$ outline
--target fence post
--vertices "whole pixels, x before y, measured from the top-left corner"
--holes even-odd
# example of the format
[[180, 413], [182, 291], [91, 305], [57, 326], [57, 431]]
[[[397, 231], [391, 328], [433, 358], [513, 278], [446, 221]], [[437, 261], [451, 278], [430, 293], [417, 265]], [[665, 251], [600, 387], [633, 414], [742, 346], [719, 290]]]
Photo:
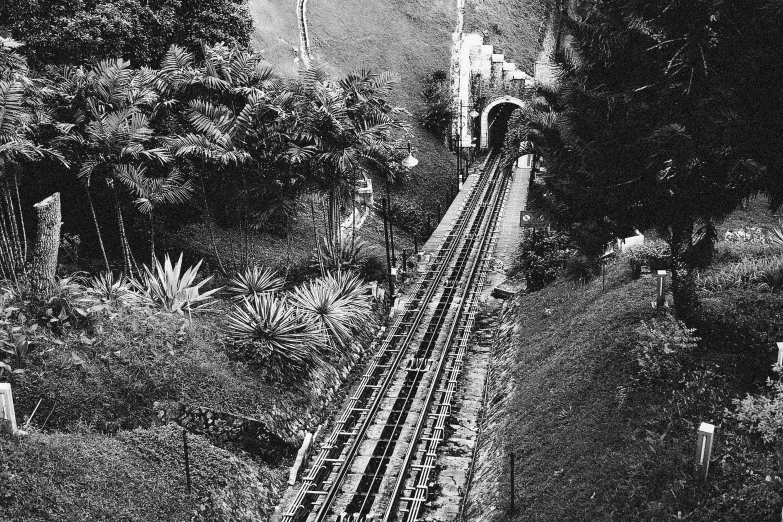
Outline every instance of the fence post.
[[697, 432], [697, 442], [695, 468], [697, 476], [703, 480], [707, 479], [709, 464], [711, 456], [714, 433], [714, 425], [704, 422], [702, 422]]

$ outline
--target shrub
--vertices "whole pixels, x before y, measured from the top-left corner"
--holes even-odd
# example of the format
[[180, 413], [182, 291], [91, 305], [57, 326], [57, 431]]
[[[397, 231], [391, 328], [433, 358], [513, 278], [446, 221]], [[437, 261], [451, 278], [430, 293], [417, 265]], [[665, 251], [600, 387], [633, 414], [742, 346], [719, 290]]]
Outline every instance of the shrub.
[[573, 283], [578, 285], [582, 285], [586, 284], [596, 277], [599, 273], [599, 261], [588, 257], [584, 255], [575, 255], [565, 261], [565, 266], [564, 270], [566, 278]]
[[363, 329], [369, 318], [370, 308], [365, 294], [368, 287], [357, 275], [345, 272], [329, 274], [297, 288], [292, 295], [292, 302], [302, 316], [317, 325], [326, 334], [329, 344], [336, 349], [349, 347], [355, 333]]
[[148, 303], [166, 312], [171, 312], [183, 315], [185, 310], [192, 312], [207, 311], [213, 300], [212, 295], [220, 288], [201, 293], [201, 289], [211, 278], [211, 276], [195, 284], [197, 274], [203, 260], [199, 262], [182, 273], [182, 253], [174, 266], [167, 253], [163, 265], [156, 260], [154, 270], [144, 265], [144, 272], [140, 281], [135, 283], [138, 295]]
[[420, 124], [441, 138], [446, 136], [453, 118], [453, 112], [451, 106], [451, 97], [447, 74], [444, 70], [437, 70], [432, 72], [429, 76], [425, 78], [423, 88], [421, 92], [425, 104], [425, 108], [417, 114]]
[[770, 394], [748, 395], [743, 399], [735, 399], [734, 404], [737, 409], [733, 412], [727, 412], [728, 416], [736, 421], [741, 429], [747, 433], [760, 436], [765, 443], [771, 444], [780, 441], [783, 434], [783, 379], [783, 367], [774, 364], [773, 370], [778, 376], [777, 380], [767, 378], [767, 387]]
[[277, 272], [265, 267], [261, 268], [253, 266], [247, 268], [241, 272], [235, 274], [229, 281], [230, 286], [226, 290], [232, 300], [236, 301], [240, 301], [245, 298], [249, 298], [256, 297], [265, 293], [273, 293], [282, 290], [284, 285], [284, 280], [276, 274]]
[[565, 261], [573, 255], [573, 250], [569, 248], [569, 237], [560, 233], [551, 233], [543, 229], [539, 230], [535, 229], [525, 236], [519, 248], [519, 252], [511, 269], [511, 275], [523, 273], [527, 286], [527, 290], [532, 291], [540, 290], [555, 280]]
[[769, 257], [767, 258], [746, 258], [707, 274], [703, 276], [699, 273], [698, 283], [702, 288], [713, 291], [724, 290], [730, 288], [753, 287], [774, 292], [780, 289], [783, 285], [783, 257]]
[[648, 266], [652, 271], [661, 270], [666, 270], [671, 268], [671, 251], [669, 245], [665, 242], [661, 240], [648, 240], [643, 244], [630, 247], [625, 250], [622, 255], [627, 261], [630, 268], [632, 277], [637, 278], [641, 276], [641, 272], [642, 266]]
[[284, 299], [263, 294], [238, 303], [228, 315], [225, 331], [233, 343], [229, 346], [235, 354], [254, 365], [264, 366], [281, 376], [298, 374], [302, 378], [312, 370], [326, 370], [326, 365], [320, 352], [328, 347], [325, 338], [311, 318], [304, 317]]
[[693, 353], [699, 340], [694, 334], [695, 330], [687, 328], [682, 322], [668, 315], [661, 318], [644, 322], [635, 329], [636, 339], [632, 351], [637, 366], [635, 378], [636, 383], [644, 386], [679, 380], [685, 369], [693, 361]]
[[110, 271], [101, 273], [88, 281], [87, 292], [98, 301], [109, 304], [131, 305], [140, 304], [139, 296], [133, 292], [133, 286], [131, 281], [123, 274], [115, 275], [115, 273]]

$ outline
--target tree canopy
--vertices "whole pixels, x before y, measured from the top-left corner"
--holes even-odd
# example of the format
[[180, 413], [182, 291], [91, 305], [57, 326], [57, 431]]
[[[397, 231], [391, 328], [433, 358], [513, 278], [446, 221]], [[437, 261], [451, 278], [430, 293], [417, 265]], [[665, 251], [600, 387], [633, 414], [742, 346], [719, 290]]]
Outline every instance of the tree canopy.
[[157, 64], [171, 44], [178, 44], [192, 51], [199, 51], [201, 42], [247, 45], [252, 27], [252, 21], [244, 5], [245, 0], [8, 0], [0, 5], [0, 23], [9, 28], [13, 37], [25, 43], [25, 52], [33, 65], [52, 64], [85, 64], [107, 58], [123, 58], [131, 61], [134, 66]]
[[573, 228], [588, 231], [605, 241], [633, 230], [656, 229], [671, 241], [672, 255], [684, 270], [675, 272], [675, 291], [684, 279], [678, 277], [700, 262], [711, 249], [716, 221], [726, 216], [744, 200], [762, 191], [772, 195], [773, 204], [780, 204], [783, 188], [779, 180], [782, 125], [774, 117], [783, 106], [778, 80], [783, 72], [783, 63], [775, 48], [781, 36], [781, 10], [774, 1], [673, 0], [613, 2], [598, 0], [580, 3], [579, 12], [564, 20], [567, 42], [554, 57], [558, 72], [556, 87], [540, 86], [528, 95], [528, 106], [513, 116], [506, 145], [514, 155], [531, 151], [544, 157], [550, 176], [546, 185], [554, 219]]

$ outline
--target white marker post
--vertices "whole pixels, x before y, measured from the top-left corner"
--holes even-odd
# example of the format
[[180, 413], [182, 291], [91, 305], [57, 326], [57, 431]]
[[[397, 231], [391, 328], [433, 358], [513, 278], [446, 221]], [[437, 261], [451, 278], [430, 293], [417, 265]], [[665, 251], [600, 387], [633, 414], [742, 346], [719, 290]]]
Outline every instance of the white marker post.
[[13, 435], [17, 433], [17, 427], [10, 383], [0, 383], [0, 433], [9, 433]]
[[777, 364], [779, 366], [783, 366], [783, 342], [777, 342], [778, 349]]
[[657, 283], [657, 293], [656, 300], [654, 306], [656, 308], [666, 307], [666, 294], [668, 282], [670, 275], [667, 270], [658, 270], [656, 275]]
[[714, 425], [704, 422], [702, 422], [697, 432], [697, 445], [695, 469], [696, 475], [703, 480], [707, 479], [709, 464], [711, 456], [714, 433]]

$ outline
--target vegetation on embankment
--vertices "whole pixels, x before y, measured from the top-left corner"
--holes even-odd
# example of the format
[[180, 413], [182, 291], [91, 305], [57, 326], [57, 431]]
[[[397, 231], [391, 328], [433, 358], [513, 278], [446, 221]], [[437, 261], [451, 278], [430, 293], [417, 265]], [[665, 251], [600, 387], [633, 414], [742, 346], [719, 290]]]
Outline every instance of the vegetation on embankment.
[[[605, 293], [600, 278], [582, 287], [560, 280], [538, 292], [519, 295], [507, 305], [495, 344], [485, 419], [468, 517], [477, 522], [490, 520], [547, 521], [584, 520], [618, 521], [682, 519], [704, 521], [778, 521], [783, 497], [783, 441], [778, 422], [782, 415], [780, 393], [766, 383], [767, 377], [780, 378], [769, 369], [775, 358], [775, 341], [780, 340], [783, 297], [763, 284], [759, 275], [741, 275], [738, 266], [753, 265], [745, 259], [781, 259], [780, 248], [768, 245], [718, 243], [714, 264], [701, 274], [699, 292], [702, 305], [691, 331], [666, 311], [653, 310], [654, 285], [649, 276], [634, 280], [627, 258], [621, 257], [608, 268]], [[707, 483], [694, 476], [696, 430], [702, 421], [715, 424], [717, 434]], [[510, 513], [509, 457], [512, 451], [516, 459], [515, 513]], [[743, 215], [734, 215], [735, 226], [745, 223]], [[717, 281], [735, 281], [722, 287], [708, 282]], [[764, 213], [754, 208], [749, 215]]]
[[0, 435], [0, 478], [3, 488], [0, 494], [0, 520], [11, 522], [32, 522], [58, 520], [81, 520], [171, 521], [194, 520], [203, 521], [260, 520], [269, 518], [283, 476], [264, 465], [240, 459], [229, 452], [215, 447], [201, 436], [189, 436], [188, 441], [192, 494], [188, 495], [184, 463], [181, 431], [170, 427], [123, 432], [114, 438], [88, 432], [74, 433], [34, 433], [22, 439], [12, 439]]

